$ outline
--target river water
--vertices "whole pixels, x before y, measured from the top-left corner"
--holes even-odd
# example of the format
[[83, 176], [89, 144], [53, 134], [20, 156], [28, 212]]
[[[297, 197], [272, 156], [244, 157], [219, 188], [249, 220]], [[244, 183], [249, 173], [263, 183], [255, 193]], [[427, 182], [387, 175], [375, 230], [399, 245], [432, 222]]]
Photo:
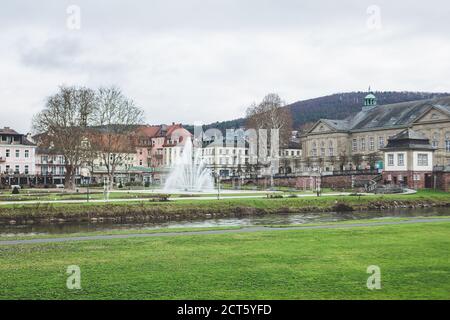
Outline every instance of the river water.
[[97, 222], [61, 223], [30, 225], [0, 225], [0, 236], [17, 236], [55, 234], [69, 234], [83, 232], [106, 231], [114, 230], [141, 229], [153, 230], [163, 228], [197, 228], [220, 227], [229, 227], [238, 226], [243, 227], [267, 225], [299, 225], [307, 223], [346, 221], [355, 221], [363, 219], [383, 219], [395, 217], [419, 217], [442, 216], [450, 216], [450, 207], [445, 207], [441, 208], [399, 209], [379, 211], [371, 211], [344, 213], [313, 213], [291, 214], [274, 214], [248, 217], [236, 218], [207, 219], [194, 221], [172, 221], [161, 223], [127, 223]]

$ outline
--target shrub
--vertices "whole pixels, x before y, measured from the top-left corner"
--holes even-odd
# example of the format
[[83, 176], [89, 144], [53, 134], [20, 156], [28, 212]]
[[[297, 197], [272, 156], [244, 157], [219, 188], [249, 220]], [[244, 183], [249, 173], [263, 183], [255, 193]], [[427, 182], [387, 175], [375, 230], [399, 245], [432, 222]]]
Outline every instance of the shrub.
[[12, 191], [12, 194], [20, 194], [20, 192], [18, 188], [16, 187], [14, 187]]
[[354, 208], [344, 203], [340, 202], [341, 203], [337, 203], [333, 208], [333, 211], [336, 212], [340, 213], [341, 212], [350, 212], [354, 211]]

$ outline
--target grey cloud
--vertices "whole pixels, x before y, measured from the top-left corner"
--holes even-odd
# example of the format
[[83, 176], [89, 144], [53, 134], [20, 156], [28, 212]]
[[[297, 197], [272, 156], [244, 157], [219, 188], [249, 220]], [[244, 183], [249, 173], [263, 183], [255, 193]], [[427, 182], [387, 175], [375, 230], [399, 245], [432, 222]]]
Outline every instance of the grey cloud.
[[81, 44], [79, 39], [58, 37], [46, 40], [45, 42], [39, 45], [27, 46], [28, 41], [26, 40], [22, 41], [20, 46], [21, 54], [20, 59], [23, 64], [27, 66], [42, 68], [69, 68], [75, 64], [81, 52]]

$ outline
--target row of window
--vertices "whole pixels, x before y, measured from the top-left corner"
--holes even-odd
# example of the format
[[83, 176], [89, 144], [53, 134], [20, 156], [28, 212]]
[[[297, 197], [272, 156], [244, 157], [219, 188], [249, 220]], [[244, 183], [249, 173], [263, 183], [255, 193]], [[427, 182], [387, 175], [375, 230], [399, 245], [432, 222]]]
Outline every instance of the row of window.
[[41, 163], [44, 164], [50, 163], [52, 162], [56, 162], [58, 164], [64, 164], [64, 157], [62, 156], [45, 156], [41, 156]]
[[45, 175], [51, 174], [54, 175], [64, 175], [65, 171], [65, 168], [62, 166], [42, 166], [42, 174]]
[[[429, 165], [429, 161], [428, 154], [425, 154], [419, 153], [417, 159], [417, 166], [425, 167]], [[397, 155], [397, 166], [402, 167], [405, 165], [405, 154], [401, 153], [400, 153], [398, 154]], [[394, 154], [388, 154], [387, 156], [388, 166], [395, 166], [395, 158]]]
[[[365, 137], [360, 137], [362, 138], [352, 140], [352, 150], [353, 152], [362, 151], [366, 151], [366, 150], [370, 151], [374, 151], [376, 150], [376, 146], [375, 137], [369, 137], [367, 141]], [[385, 147], [385, 138], [384, 136], [380, 136], [377, 141], [378, 149], [380, 149]]]
[[[218, 148], [218, 154], [221, 155], [226, 155], [233, 154], [233, 155], [237, 154], [241, 155], [244, 154], [244, 149], [227, 148], [221, 149], [223, 148]], [[202, 155], [214, 155], [216, 149], [210, 148], [204, 148], [206, 149], [202, 149]], [[248, 150], [245, 150], [245, 154], [248, 155]]]
[[23, 168], [19, 165], [15, 165], [13, 168], [9, 165], [4, 166], [4, 170], [0, 165], [0, 172], [8, 174], [30, 174], [29, 165], [24, 165]]
[[21, 137], [19, 136], [10, 136], [2, 135], [1, 138], [1, 142], [11, 144], [9, 143], [15, 142], [19, 142], [20, 144], [21, 140]]
[[[12, 157], [11, 156], [11, 151], [10, 149], [6, 149], [5, 153], [5, 157], [8, 158]], [[16, 149], [15, 152], [15, 156], [16, 158], [20, 158], [21, 156], [21, 151], [18, 149]], [[30, 156], [30, 150], [24, 150], [24, 156], [25, 158], [29, 158]]]
[[280, 149], [279, 154], [281, 156], [283, 152], [284, 154], [284, 156], [293, 156], [291, 157], [297, 156], [301, 156], [301, 151], [299, 150], [287, 150], [281, 151]]
[[326, 151], [328, 151], [328, 156], [332, 157], [335, 156], [333, 142], [331, 141], [328, 142], [328, 148], [326, 148], [326, 146], [325, 142], [322, 141], [320, 145], [320, 149], [318, 149], [318, 146], [316, 142], [313, 142], [311, 152], [310, 150], [310, 155], [313, 157], [317, 157], [318, 155], [318, 151], [320, 152], [320, 156], [323, 157], [327, 156]]

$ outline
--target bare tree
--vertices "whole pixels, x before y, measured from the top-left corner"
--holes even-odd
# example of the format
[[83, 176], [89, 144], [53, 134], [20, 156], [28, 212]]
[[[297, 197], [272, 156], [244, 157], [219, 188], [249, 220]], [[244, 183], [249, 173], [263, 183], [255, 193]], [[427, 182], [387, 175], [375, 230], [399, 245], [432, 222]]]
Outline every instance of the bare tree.
[[106, 169], [109, 178], [110, 188], [114, 183], [114, 178], [117, 168], [124, 165], [127, 159], [131, 153], [135, 153], [135, 138], [133, 134], [135, 130], [143, 121], [143, 111], [135, 105], [133, 101], [124, 96], [119, 88], [111, 87], [109, 88], [100, 88], [97, 93], [96, 102], [96, 106], [93, 119], [94, 126], [91, 132], [91, 141], [98, 152]]
[[91, 123], [95, 100], [95, 94], [92, 90], [85, 88], [71, 87], [61, 86], [58, 93], [48, 98], [44, 110], [35, 115], [33, 121], [34, 132], [38, 133], [38, 144], [43, 146], [52, 148], [64, 156], [65, 164], [65, 187], [72, 190], [75, 186], [75, 180], [76, 170], [83, 162], [86, 150], [86, 138], [85, 134], [87, 126]]
[[278, 129], [280, 136], [280, 147], [284, 147], [288, 145], [292, 132], [292, 117], [290, 111], [286, 106], [285, 102], [281, 100], [278, 94], [269, 94], [264, 97], [263, 101], [258, 104], [254, 104], [248, 108], [246, 112], [247, 120], [246, 124], [248, 128], [259, 129], [267, 129], [268, 131], [272, 129]]
[[341, 151], [339, 155], [339, 160], [340, 170], [344, 170], [347, 165], [349, 161], [349, 157], [346, 151]]
[[352, 162], [356, 169], [357, 170], [359, 170], [363, 160], [363, 155], [361, 154], [355, 153], [357, 154], [353, 154], [351, 157]]

